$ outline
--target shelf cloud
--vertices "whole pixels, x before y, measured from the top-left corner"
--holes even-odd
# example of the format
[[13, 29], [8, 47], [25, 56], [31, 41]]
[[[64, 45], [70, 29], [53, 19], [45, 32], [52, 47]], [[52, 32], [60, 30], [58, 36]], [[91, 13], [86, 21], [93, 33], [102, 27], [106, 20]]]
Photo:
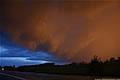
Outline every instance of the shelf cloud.
[[96, 55], [104, 59], [111, 57], [111, 56], [116, 57], [120, 56], [120, 8], [120, 4], [119, 0], [113, 0], [109, 1], [103, 0], [93, 0], [95, 1], [89, 0], [39, 0], [1, 0], [2, 5], [0, 5], [1, 16], [0, 23], [0, 29], [5, 32], [9, 33], [13, 40], [23, 47], [27, 47], [29, 50], [38, 51], [44, 51], [48, 52], [57, 56], [63, 57], [69, 60], [77, 62], [82, 61], [89, 61], [93, 55]]

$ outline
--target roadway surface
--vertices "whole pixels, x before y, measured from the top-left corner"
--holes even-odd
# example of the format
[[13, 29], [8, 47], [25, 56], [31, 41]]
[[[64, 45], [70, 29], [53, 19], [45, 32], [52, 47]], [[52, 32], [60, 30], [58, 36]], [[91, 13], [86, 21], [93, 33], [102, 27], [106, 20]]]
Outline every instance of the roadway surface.
[[0, 80], [22, 80], [24, 79], [20, 79], [9, 75], [0, 73]]
[[[28, 72], [24, 72], [10, 71], [1, 71], [0, 76], [0, 80], [95, 80], [95, 77], [91, 76], [85, 76], [71, 75], [62, 75], [50, 74], [38, 73]], [[11, 76], [7, 76], [7, 74], [9, 75]], [[4, 74], [6, 75], [3, 75]], [[15, 77], [12, 77], [13, 76]]]

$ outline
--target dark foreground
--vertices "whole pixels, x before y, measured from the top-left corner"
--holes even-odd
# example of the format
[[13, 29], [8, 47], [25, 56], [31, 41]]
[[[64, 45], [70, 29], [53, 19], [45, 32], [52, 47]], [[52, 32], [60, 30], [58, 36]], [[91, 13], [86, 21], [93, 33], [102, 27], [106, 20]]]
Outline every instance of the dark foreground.
[[0, 80], [23, 80], [25, 79], [20, 79], [10, 76], [9, 76], [5, 74], [0, 73]]
[[[38, 73], [28, 72], [24, 72], [10, 71], [2, 71], [1, 70], [0, 75], [0, 80], [92, 80], [101, 79], [105, 79], [103, 78], [110, 80], [108, 79], [113, 79], [113, 80], [117, 79], [120, 80], [120, 78], [115, 77], [111, 77], [97, 76], [83, 76], [69, 75], [60, 75], [50, 74]], [[12, 77], [4, 75], [1, 74], [1, 73], [8, 74], [13, 76], [17, 76], [18, 78], [22, 78], [20, 79], [19, 79]]]
[[[51, 74], [47, 74], [39, 73], [25, 72], [19, 72], [7, 71], [3, 71], [0, 73], [3, 73], [16, 76], [23, 78], [26, 80], [94, 80], [95, 77], [87, 76], [79, 76], [65, 75], [57, 75], [53, 74], [55, 75]], [[10, 77], [2, 75], [0, 75], [0, 80], [20, 80], [22, 79], [17, 79]]]
[[[110, 59], [105, 61], [101, 61], [101, 60], [98, 56], [94, 56], [92, 60], [90, 61], [92, 62], [87, 63], [83, 62], [79, 63], [74, 63], [61, 65], [57, 65], [54, 63], [36, 64], [38, 65], [28, 65], [20, 66], [16, 68], [15, 66], [4, 66], [4, 69], [7, 70], [12, 71], [27, 72], [42, 73], [52, 74], [67, 75], [73, 75], [88, 76], [99, 76], [114, 77], [119, 77], [120, 79], [120, 57], [117, 58], [119, 59], [111, 58]], [[1, 68], [2, 70], [2, 67]]]

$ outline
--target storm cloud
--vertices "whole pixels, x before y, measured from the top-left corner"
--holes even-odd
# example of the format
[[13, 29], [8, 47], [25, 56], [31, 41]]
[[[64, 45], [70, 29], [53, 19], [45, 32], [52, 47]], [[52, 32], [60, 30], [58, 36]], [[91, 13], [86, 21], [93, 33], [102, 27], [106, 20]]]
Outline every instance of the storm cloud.
[[116, 57], [120, 56], [120, 8], [120, 4], [119, 0], [113, 0], [109, 1], [105, 0], [93, 0], [95, 1], [89, 0], [38, 0], [3, 0], [2, 3], [0, 10], [1, 11], [0, 28], [5, 32], [9, 33], [14, 41], [18, 43], [20, 45], [34, 51], [45, 51], [55, 55], [63, 57], [69, 60], [78, 62], [81, 61], [89, 61], [93, 55], [97, 55], [101, 57], [103, 59], [111, 57], [111, 56]]

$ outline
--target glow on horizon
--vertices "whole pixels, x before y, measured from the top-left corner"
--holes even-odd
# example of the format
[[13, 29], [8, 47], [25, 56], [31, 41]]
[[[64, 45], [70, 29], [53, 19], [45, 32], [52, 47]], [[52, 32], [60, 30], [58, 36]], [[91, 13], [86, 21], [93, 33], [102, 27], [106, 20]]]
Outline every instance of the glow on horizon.
[[[27, 65], [33, 65], [40, 64], [49, 63], [50, 61], [36, 60], [37, 61], [33, 60], [28, 60], [27, 57], [1, 57], [0, 60], [0, 66], [10, 66], [14, 65], [18, 66]], [[10, 63], [7, 63], [8, 62]]]

